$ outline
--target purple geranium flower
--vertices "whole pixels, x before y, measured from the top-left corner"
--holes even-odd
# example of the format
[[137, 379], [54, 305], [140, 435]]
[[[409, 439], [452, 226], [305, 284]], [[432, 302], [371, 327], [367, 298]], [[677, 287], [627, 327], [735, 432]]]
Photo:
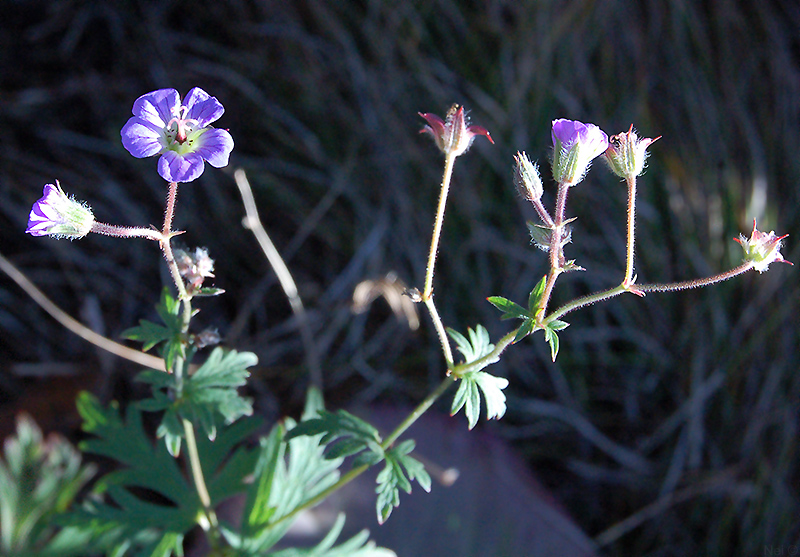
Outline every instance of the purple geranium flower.
[[217, 168], [227, 165], [233, 146], [233, 139], [228, 131], [208, 126], [221, 117], [225, 109], [218, 100], [199, 88], [192, 88], [182, 103], [179, 94], [175, 89], [161, 89], [141, 96], [134, 102], [132, 116], [120, 131], [123, 145], [134, 157], [143, 158], [159, 154], [158, 171], [161, 177], [170, 182], [187, 182], [195, 180], [203, 173], [205, 161]]
[[554, 147], [553, 168], [554, 178], [560, 183], [575, 185], [582, 180], [592, 160], [604, 152], [608, 146], [608, 137], [598, 126], [565, 119], [557, 119], [552, 122], [552, 130], [551, 134]]
[[94, 217], [92, 211], [87, 205], [67, 196], [62, 190], [58, 181], [54, 184], [48, 184], [44, 186], [43, 195], [32, 207], [26, 232], [34, 236], [44, 236], [49, 235], [57, 238], [66, 237], [72, 239], [81, 238], [90, 232], [94, 223]]

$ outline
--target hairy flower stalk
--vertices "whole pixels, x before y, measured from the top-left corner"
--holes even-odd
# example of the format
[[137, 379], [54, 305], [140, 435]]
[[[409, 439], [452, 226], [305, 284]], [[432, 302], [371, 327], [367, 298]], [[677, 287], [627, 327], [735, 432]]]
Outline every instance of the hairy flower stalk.
[[552, 165], [553, 175], [558, 184], [557, 196], [549, 247], [550, 269], [547, 279], [544, 294], [540, 301], [539, 309], [544, 315], [557, 278], [562, 272], [579, 269], [573, 262], [566, 262], [563, 253], [565, 226], [570, 220], [565, 221], [566, 202], [569, 189], [582, 181], [592, 161], [604, 152], [608, 146], [608, 137], [597, 125], [564, 119], [557, 119], [552, 122], [551, 135], [554, 150]]
[[436, 216], [426, 269], [425, 285], [420, 298], [428, 308], [441, 342], [448, 368], [453, 364], [452, 353], [444, 327], [433, 303], [433, 275], [449, 189], [455, 158], [468, 150], [477, 135], [484, 135], [491, 143], [495, 143], [487, 130], [479, 126], [469, 125], [463, 106], [454, 104], [448, 112], [445, 120], [431, 113], [418, 113], [428, 124], [419, 133], [431, 133], [440, 150], [445, 154], [445, 164]]
[[[605, 159], [612, 172], [626, 181], [628, 189], [626, 270], [622, 284], [629, 289], [634, 283], [636, 278], [633, 274], [634, 266], [635, 216], [636, 178], [643, 173], [648, 154], [647, 149], [652, 143], [658, 140], [660, 136], [653, 139], [647, 138], [638, 138], [632, 123], [629, 130], [611, 137], [607, 148], [604, 154]], [[631, 289], [633, 293], [638, 293], [635, 289]]]

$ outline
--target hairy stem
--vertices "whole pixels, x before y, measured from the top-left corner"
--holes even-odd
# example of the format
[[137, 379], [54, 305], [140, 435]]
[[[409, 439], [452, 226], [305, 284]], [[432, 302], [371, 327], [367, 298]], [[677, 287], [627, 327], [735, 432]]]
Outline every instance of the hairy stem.
[[445, 159], [445, 166], [442, 181], [437, 211], [431, 243], [426, 271], [425, 284], [422, 296], [422, 301], [426, 301], [431, 297], [433, 288], [432, 284], [439, 241], [441, 233], [449, 187], [456, 155], [448, 153]]
[[454, 362], [452, 351], [445, 328], [433, 301], [433, 297], [425, 298], [425, 304], [429, 311], [435, 328], [439, 337], [442, 348], [446, 361], [448, 369], [448, 373]]
[[[171, 237], [175, 234], [171, 229], [176, 203], [178, 184], [172, 181], [169, 185], [164, 221], [161, 234], [160, 246], [179, 295], [183, 308], [183, 319], [181, 333], [184, 340], [184, 348], [188, 350], [188, 332], [192, 313], [191, 298], [188, 294], [182, 278], [170, 244]], [[217, 518], [211, 502], [201, 465], [192, 422], [183, 417], [183, 424], [186, 441], [186, 447], [195, 486], [206, 516], [208, 528], [210, 532], [210, 543], [215, 544], [221, 537]], [[177, 356], [172, 371], [175, 377], [176, 389], [175, 397], [179, 398], [182, 392], [184, 372], [186, 361], [184, 356]]]
[[623, 284], [628, 285], [632, 284], [633, 279], [634, 257], [635, 227], [635, 207], [636, 185], [636, 176], [630, 174], [626, 179], [628, 187], [627, 224], [627, 241], [626, 264], [626, 272], [623, 280]]

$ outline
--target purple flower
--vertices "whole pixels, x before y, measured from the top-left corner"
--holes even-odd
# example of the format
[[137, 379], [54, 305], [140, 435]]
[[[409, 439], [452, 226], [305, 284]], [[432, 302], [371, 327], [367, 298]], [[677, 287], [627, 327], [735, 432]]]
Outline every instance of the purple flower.
[[62, 190], [57, 180], [55, 185], [51, 184], [44, 185], [43, 197], [33, 204], [29, 217], [28, 225], [26, 232], [34, 236], [42, 236], [49, 235], [58, 238], [65, 237], [71, 239], [81, 238], [90, 232], [94, 223], [94, 217], [90, 207], [69, 197]]
[[431, 113], [419, 113], [419, 115], [427, 121], [428, 125], [423, 128], [420, 133], [429, 133], [433, 136], [436, 143], [442, 152], [455, 156], [459, 156], [467, 151], [477, 135], [483, 135], [492, 143], [494, 143], [489, 133], [485, 128], [473, 125], [469, 127], [463, 107], [454, 104], [448, 112], [445, 120]]
[[227, 130], [213, 128], [208, 125], [220, 118], [224, 112], [224, 108], [218, 100], [199, 88], [192, 88], [182, 103], [177, 91], [173, 89], [161, 89], [141, 96], [134, 103], [131, 117], [121, 130], [122, 145], [135, 157], [142, 158], [159, 154], [158, 171], [161, 177], [170, 182], [190, 182], [202, 175], [205, 161], [217, 168], [226, 166], [233, 147], [233, 139]]
[[593, 124], [586, 124], [576, 121], [564, 119], [557, 119], [552, 122], [552, 130], [551, 134], [554, 146], [553, 167], [554, 178], [557, 182], [575, 185], [582, 180], [592, 160], [603, 153], [608, 148], [608, 137], [600, 128]]

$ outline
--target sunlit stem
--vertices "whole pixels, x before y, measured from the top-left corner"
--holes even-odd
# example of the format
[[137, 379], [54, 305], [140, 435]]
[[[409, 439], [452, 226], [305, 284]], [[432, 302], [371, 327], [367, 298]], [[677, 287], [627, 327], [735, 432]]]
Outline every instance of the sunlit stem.
[[159, 231], [149, 228], [119, 226], [102, 223], [95, 221], [92, 225], [91, 232], [97, 233], [103, 235], [124, 238], [133, 238], [140, 237], [158, 241], [162, 241], [162, 235]]
[[425, 304], [428, 309], [439, 338], [446, 361], [448, 369], [448, 375], [454, 360], [448, 337], [444, 326], [433, 301], [433, 297], [431, 296], [425, 300]]
[[753, 262], [748, 261], [729, 271], [705, 278], [673, 283], [650, 284], [636, 285], [636, 289], [642, 292], [665, 292], [685, 290], [702, 287], [725, 281], [749, 271], [753, 268]]
[[[169, 184], [164, 221], [161, 233], [160, 246], [183, 307], [181, 334], [184, 339], [188, 339], [189, 326], [192, 315], [191, 298], [187, 292], [171, 247], [170, 240], [175, 234], [171, 229], [175, 209], [178, 185], [176, 181]], [[202, 470], [192, 422], [184, 418], [182, 421], [186, 440], [186, 447], [195, 486], [206, 516], [208, 528], [211, 532], [210, 540], [213, 545], [220, 537], [218, 521], [214, 510], [211, 505], [211, 501]], [[184, 357], [178, 355], [172, 370], [175, 378], [176, 390], [175, 396], [179, 398], [182, 393], [183, 381], [186, 362]], [[188, 344], [188, 340], [184, 340], [184, 344]]]
[[434, 270], [445, 210], [454, 163], [456, 156], [452, 153], [446, 153], [445, 165], [440, 192], [438, 207], [436, 215], [426, 271], [425, 284], [422, 296], [422, 301], [426, 301], [432, 296]]
[[627, 224], [627, 242], [626, 265], [626, 272], [623, 280], [623, 284], [628, 285], [632, 284], [633, 279], [634, 259], [635, 225], [635, 207], [636, 185], [636, 176], [630, 174], [626, 179], [628, 187]]
[[562, 266], [564, 262], [562, 247], [562, 238], [564, 223], [564, 216], [568, 191], [570, 187], [568, 183], [559, 183], [557, 197], [555, 212], [555, 219], [552, 228], [549, 248], [550, 260], [550, 270], [548, 274], [545, 290], [539, 303], [538, 309], [540, 314], [545, 314], [557, 277], [562, 271]]
[[[632, 286], [624, 283], [613, 288], [578, 298], [562, 306], [542, 320], [542, 325], [546, 325], [568, 313], [576, 310], [614, 297], [626, 292], [642, 295], [648, 292], [667, 292], [685, 290], [707, 286], [727, 280], [742, 274], [753, 268], [753, 262], [746, 262], [741, 265], [726, 272], [705, 278], [672, 283], [637, 284]], [[455, 367], [454, 372], [459, 368]]]

